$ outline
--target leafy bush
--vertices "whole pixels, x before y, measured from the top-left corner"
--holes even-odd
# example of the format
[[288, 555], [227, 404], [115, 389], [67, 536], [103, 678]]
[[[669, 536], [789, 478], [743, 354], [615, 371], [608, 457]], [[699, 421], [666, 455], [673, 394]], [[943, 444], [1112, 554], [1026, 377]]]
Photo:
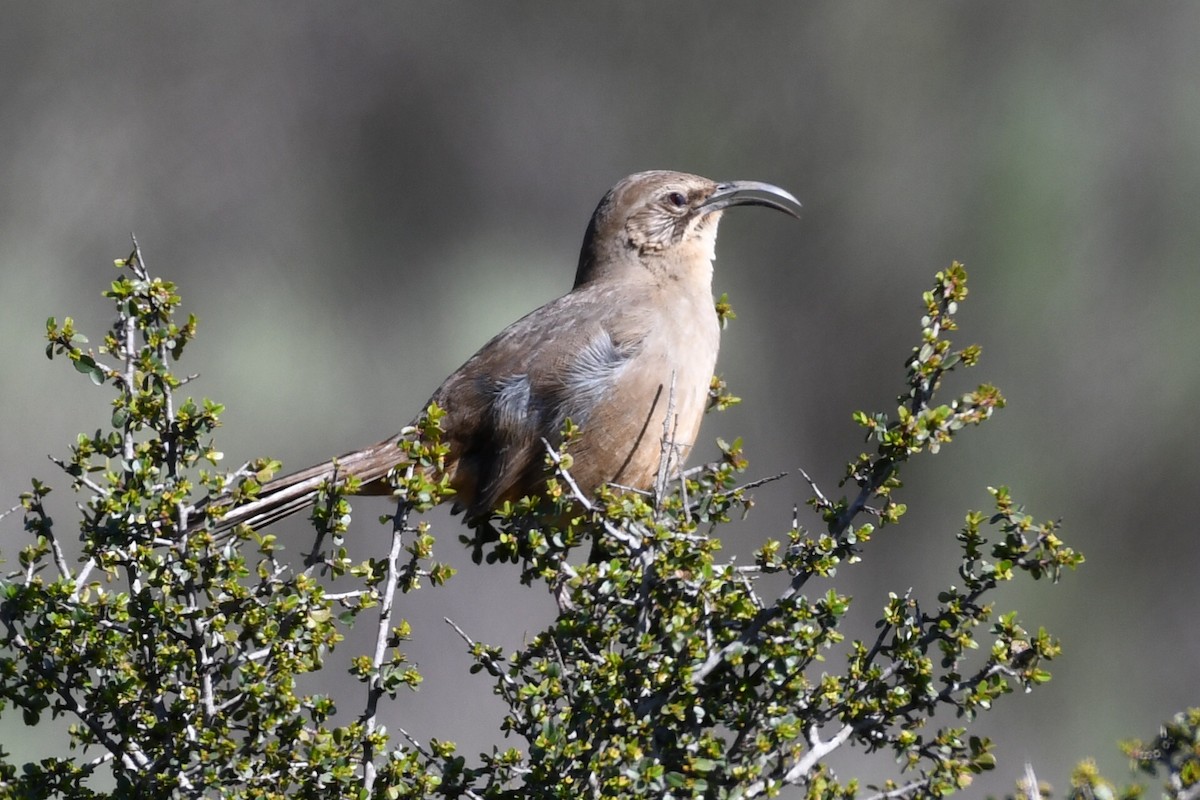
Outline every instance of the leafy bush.
[[[35, 726], [48, 716], [68, 718], [70, 751], [19, 766], [0, 753], [0, 778], [9, 797], [126, 797], [759, 797], [798, 787], [806, 797], [909, 797], [949, 795], [995, 764], [990, 741], [970, 731], [974, 718], [1007, 693], [1043, 685], [1060, 644], [1048, 633], [995, 610], [991, 597], [1002, 582], [1059, 578], [1083, 558], [1060, 540], [1056, 523], [1034, 521], [1003, 487], [991, 489], [993, 509], [968, 512], [959, 535], [960, 567], [934, 599], [891, 594], [870, 641], [846, 641], [841, 629], [853, 606], [830, 580], [870, 555], [870, 541], [903, 517], [898, 471], [911, 458], [936, 451], [1004, 405], [999, 391], [986, 384], [946, 402], [936, 402], [947, 373], [977, 364], [979, 348], [954, 349], [947, 337], [966, 292], [966, 273], [958, 263], [939, 273], [925, 300], [920, 333], [895, 413], [854, 414], [872, 448], [847, 464], [841, 497], [811, 485], [812, 532], [797, 518], [789, 531], [763, 541], [752, 565], [721, 559], [720, 526], [748, 511], [754, 482], [740, 483], [746, 463], [740, 442], [723, 443], [721, 461], [660, 479], [652, 493], [606, 491], [596, 498], [582, 497], [571, 480], [571, 430], [547, 456], [548, 494], [498, 509], [491, 525], [463, 538], [481, 558], [518, 563], [523, 582], [548, 586], [559, 604], [556, 620], [513, 654], [463, 635], [472, 673], [484, 673], [508, 708], [500, 733], [517, 742], [469, 760], [448, 742], [392, 735], [376, 722], [381, 704], [422, 680], [399, 648], [411, 632], [395, 606], [404, 594], [452, 579], [453, 569], [435, 560], [435, 535], [416, 515], [449, 496], [436, 468], [444, 454], [438, 408], [430, 407], [405, 444], [413, 468], [394, 475], [398, 503], [388, 553], [354, 563], [343, 546], [354, 483], [327, 487], [313, 515], [314, 541], [300, 563], [289, 563], [269, 531], [213, 532], [222, 509], [251, 498], [280, 465], [266, 458], [223, 472], [212, 436], [223, 407], [179, 397], [189, 380], [174, 367], [196, 332], [196, 319], [176, 322], [180, 299], [172, 283], [150, 276], [136, 244], [105, 296], [116, 304], [116, 322], [94, 349], [68, 319], [47, 322], [48, 352], [114, 392], [110, 428], [79, 436], [60, 464], [82, 498], [79, 545], [65, 542], [43, 504], [51, 486], [36, 480], [20, 500], [30, 542], [0, 583], [0, 708]], [[360, 712], [338, 717], [332, 699], [298, 689], [303, 675], [319, 670], [354, 622], [375, 626], [375, 647], [351, 660], [350, 672], [363, 686]], [[1151, 748], [1129, 745], [1144, 766], [1166, 766], [1181, 790], [1196, 784], [1195, 712]], [[850, 745], [896, 761], [897, 779], [867, 790], [834, 774], [826, 757]], [[1084, 766], [1075, 778], [1076, 791], [1112, 789]], [[785, 575], [782, 591], [766, 596], [761, 577]], [[714, 406], [733, 402], [714, 382]]]

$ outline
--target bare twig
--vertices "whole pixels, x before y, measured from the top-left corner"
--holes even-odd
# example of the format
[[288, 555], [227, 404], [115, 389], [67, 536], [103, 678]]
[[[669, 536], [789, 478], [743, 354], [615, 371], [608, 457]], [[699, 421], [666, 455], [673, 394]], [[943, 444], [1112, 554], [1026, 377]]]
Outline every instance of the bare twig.
[[[580, 488], [567, 469], [563, 468], [561, 456], [548, 440], [543, 437], [542, 441], [552, 462], [555, 466], [556, 472], [567, 485], [571, 492], [572, 497], [586, 510], [593, 513], [597, 510], [594, 503]], [[632, 548], [639, 546], [642, 540], [631, 532], [617, 527], [607, 520], [603, 520], [602, 524], [605, 531], [614, 538]]]
[[782, 471], [771, 475], [752, 480], [734, 488], [738, 491], [744, 491], [756, 488], [782, 479], [790, 474], [786, 471]]
[[75, 580], [75, 585], [71, 595], [71, 601], [77, 601], [89, 575], [96, 565], [95, 558], [89, 558], [80, 569]]
[[925, 790], [930, 782], [928, 778], [924, 778], [903, 785], [890, 790], [879, 792], [864, 799], [867, 800], [900, 800], [904, 798], [917, 795]]
[[358, 598], [363, 596], [367, 593], [366, 590], [351, 590], [338, 593], [328, 593], [324, 595], [324, 599], [334, 602], [344, 603], [349, 600]]
[[552, 462], [555, 466], [557, 473], [569, 487], [572, 495], [586, 511], [595, 511], [595, 506], [591, 499], [583, 492], [569, 472], [562, 464], [561, 456], [549, 441], [543, 437], [542, 441]]
[[48, 525], [44, 530], [45, 535], [51, 546], [54, 561], [56, 566], [59, 571], [61, 578], [70, 580], [73, 576], [57, 536], [53, 533], [53, 529]]
[[[429, 751], [426, 747], [408, 732], [405, 728], [397, 726], [396, 728], [404, 739], [418, 752], [422, 755], [427, 762], [432, 764], [436, 760], [433, 753]], [[460, 791], [468, 797], [474, 800], [482, 800], [481, 796], [469, 787], [459, 787]]]
[[398, 502], [396, 514], [393, 518], [391, 547], [388, 554], [386, 583], [381, 597], [374, 652], [372, 660], [373, 673], [368, 684], [368, 697], [363, 716], [365, 729], [363, 739], [363, 785], [365, 794], [370, 795], [376, 776], [374, 735], [378, 726], [377, 715], [379, 701], [384, 691], [382, 669], [392, 637], [391, 628], [393, 608], [399, 581], [399, 564], [403, 546], [403, 535], [407, 529], [411, 506], [403, 496]]
[[827, 508], [831, 506], [830, 502], [820, 489], [812, 477], [802, 468], [797, 468], [802, 476], [809, 485], [815, 496], [818, 502], [819, 507], [823, 508]]
[[0, 513], [0, 520], [9, 515], [24, 507], [23, 503], [19, 503], [6, 511]]
[[674, 439], [677, 429], [677, 416], [675, 412], [676, 386], [676, 372], [672, 370], [671, 381], [668, 392], [666, 412], [663, 419], [660, 455], [658, 472], [655, 483], [655, 510], [661, 510], [663, 498], [664, 498], [672, 461], [672, 455], [676, 453]]
[[1024, 785], [1026, 800], [1042, 800], [1042, 796], [1038, 780], [1031, 762], [1027, 762], [1024, 766]]
[[[845, 724], [829, 740], [820, 740], [819, 731], [815, 725], [810, 727], [807, 732], [809, 748], [780, 778], [784, 784], [794, 784], [802, 781], [823, 758], [840, 747], [853, 735], [855, 728], [854, 724]], [[743, 796], [748, 798], [762, 795], [768, 791], [768, 781], [763, 779], [749, 785]]]
[[[484, 654], [481, 658], [487, 668], [489, 673], [503, 681], [508, 688], [517, 688], [517, 684], [515, 680], [501, 669], [490, 656]], [[460, 627], [448, 617], [443, 617], [444, 621], [453, 628], [453, 629], [466, 644], [472, 649], [476, 647], [476, 642]]]
[[[73, 476], [72, 477], [90, 490], [98, 495], [106, 497], [111, 493], [109, 489], [102, 487], [83, 475]], [[65, 472], [71, 474], [68, 466], [64, 460], [49, 454], [48, 458]]]

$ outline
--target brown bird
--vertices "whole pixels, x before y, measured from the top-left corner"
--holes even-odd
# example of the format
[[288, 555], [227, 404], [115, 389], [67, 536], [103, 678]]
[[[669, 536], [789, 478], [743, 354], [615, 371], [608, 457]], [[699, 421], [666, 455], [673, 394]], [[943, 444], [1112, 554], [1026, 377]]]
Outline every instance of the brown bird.
[[[586, 230], [572, 291], [523, 317], [498, 334], [444, 381], [429, 401], [445, 409], [443, 443], [450, 446], [444, 470], [455, 493], [455, 506], [471, 525], [481, 524], [500, 503], [538, 494], [545, 480], [545, 440], [556, 445], [568, 418], [580, 429], [571, 445], [572, 477], [588, 495], [607, 483], [642, 489], [651, 486], [658, 471], [664, 430], [674, 431], [673, 448], [682, 464], [695, 440], [707, 402], [719, 346], [719, 326], [711, 289], [716, 234], [722, 210], [735, 205], [762, 205], [799, 217], [800, 202], [774, 185], [745, 181], [719, 183], [698, 176], [668, 171], [647, 171], [623, 178], [602, 198]], [[243, 523], [259, 528], [313, 504], [322, 483], [352, 475], [361, 480], [363, 494], [390, 494], [388, 471], [404, 463], [399, 434], [376, 444], [264, 484], [257, 499], [229, 510], [214, 526], [221, 531]], [[664, 428], [669, 408], [676, 417]]]

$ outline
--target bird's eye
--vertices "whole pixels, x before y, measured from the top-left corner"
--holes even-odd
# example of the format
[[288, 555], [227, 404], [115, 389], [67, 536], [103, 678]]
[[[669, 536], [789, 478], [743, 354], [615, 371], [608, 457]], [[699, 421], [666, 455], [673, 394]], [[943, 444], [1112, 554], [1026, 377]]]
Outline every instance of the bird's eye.
[[675, 191], [677, 192], [671, 192], [667, 197], [669, 203], [677, 208], [681, 208], [687, 205], [687, 198], [683, 193]]

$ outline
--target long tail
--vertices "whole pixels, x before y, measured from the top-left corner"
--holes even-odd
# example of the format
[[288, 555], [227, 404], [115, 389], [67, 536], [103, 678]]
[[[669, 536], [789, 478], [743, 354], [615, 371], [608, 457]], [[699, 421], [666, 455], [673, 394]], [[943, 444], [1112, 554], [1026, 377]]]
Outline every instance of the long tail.
[[337, 458], [270, 481], [264, 485], [254, 500], [230, 509], [213, 527], [214, 532], [221, 533], [243, 524], [259, 529], [313, 505], [323, 484], [335, 482], [340, 483], [350, 476], [358, 478], [364, 486], [364, 494], [386, 494], [381, 485], [388, 472], [402, 461], [402, 452], [397, 446], [400, 437], [396, 436], [366, 448], [345, 454]]

